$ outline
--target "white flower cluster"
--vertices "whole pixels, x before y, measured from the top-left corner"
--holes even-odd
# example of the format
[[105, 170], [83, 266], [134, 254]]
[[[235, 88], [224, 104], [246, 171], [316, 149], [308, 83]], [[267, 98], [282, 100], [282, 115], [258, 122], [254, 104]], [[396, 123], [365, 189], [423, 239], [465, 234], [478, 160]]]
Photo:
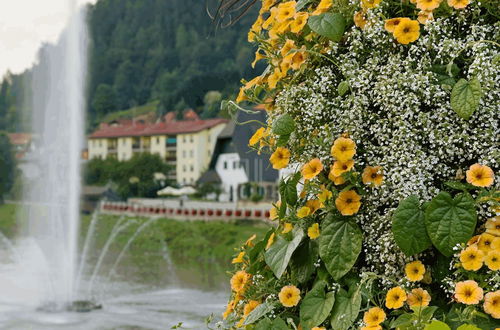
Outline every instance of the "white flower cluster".
[[[420, 39], [408, 46], [398, 45], [392, 36], [384, 30], [383, 22], [379, 20], [362, 31], [354, 27], [348, 34], [346, 45], [333, 44], [329, 57], [333, 60], [312, 71], [303, 82], [290, 86], [276, 97], [276, 110], [269, 116], [270, 123], [281, 113], [289, 113], [295, 118], [297, 127], [289, 142], [293, 151], [292, 161], [304, 163], [318, 156], [327, 168], [333, 161], [329, 151], [334, 140], [346, 131], [356, 143], [358, 150], [355, 160], [359, 169], [367, 165], [383, 167], [385, 181], [382, 187], [371, 190], [363, 200], [363, 210], [356, 216], [365, 234], [364, 250], [367, 270], [386, 275], [400, 274], [407, 259], [398, 249], [391, 234], [391, 214], [400, 201], [410, 195], [416, 194], [424, 201], [430, 200], [441, 188], [444, 181], [454, 179], [458, 169], [463, 171], [470, 165], [477, 162], [490, 166], [496, 173], [500, 162], [498, 142], [500, 120], [500, 57], [497, 47], [483, 40], [500, 40], [500, 29], [480, 22], [468, 26], [463, 13], [458, 13], [448, 18], [435, 20], [424, 26]], [[474, 77], [480, 81], [483, 94], [478, 108], [469, 120], [461, 119], [450, 106], [451, 85], [440, 83], [441, 79], [470, 79]], [[344, 95], [339, 95], [338, 84], [344, 81], [348, 83], [349, 91]], [[447, 76], [447, 68], [455, 70], [455, 77]]]

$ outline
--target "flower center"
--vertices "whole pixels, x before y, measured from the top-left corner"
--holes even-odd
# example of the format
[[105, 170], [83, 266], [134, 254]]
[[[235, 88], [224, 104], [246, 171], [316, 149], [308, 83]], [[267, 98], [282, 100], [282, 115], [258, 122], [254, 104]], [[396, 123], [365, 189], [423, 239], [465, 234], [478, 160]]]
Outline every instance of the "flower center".
[[378, 176], [377, 175], [376, 173], [372, 173], [371, 176], [372, 179], [374, 179]]
[[466, 289], [464, 292], [464, 296], [469, 297], [473, 296], [472, 295], [472, 291], [470, 289]]
[[413, 271], [413, 273], [418, 274], [419, 272], [419, 271], [416, 267]]
[[410, 31], [410, 29], [408, 28], [404, 28], [403, 32], [405, 33], [409, 33]]
[[348, 204], [352, 203], [352, 199], [351, 198], [347, 198], [349, 199], [346, 199], [346, 203]]
[[394, 297], [394, 301], [395, 299], [396, 301], [400, 299], [400, 296], [399, 295], [395, 295]]
[[469, 257], [470, 260], [472, 260], [476, 259], [476, 255], [474, 254], [470, 254]]

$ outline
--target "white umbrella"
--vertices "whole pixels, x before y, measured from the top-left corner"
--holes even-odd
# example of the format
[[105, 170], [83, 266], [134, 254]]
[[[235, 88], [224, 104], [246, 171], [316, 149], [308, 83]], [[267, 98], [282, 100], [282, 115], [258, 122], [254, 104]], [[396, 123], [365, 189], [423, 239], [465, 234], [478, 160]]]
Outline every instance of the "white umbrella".
[[182, 195], [182, 194], [179, 189], [174, 188], [169, 186], [168, 186], [164, 188], [158, 191], [157, 190], [157, 195], [161, 196], [164, 195], [171, 195], [178, 196]]

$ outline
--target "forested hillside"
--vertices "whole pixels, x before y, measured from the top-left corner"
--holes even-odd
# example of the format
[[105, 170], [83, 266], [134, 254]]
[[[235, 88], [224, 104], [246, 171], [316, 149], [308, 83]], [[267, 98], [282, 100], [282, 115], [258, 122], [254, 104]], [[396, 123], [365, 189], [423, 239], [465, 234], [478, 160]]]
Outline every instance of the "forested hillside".
[[[255, 75], [250, 66], [253, 56], [253, 51], [246, 39], [246, 32], [256, 15], [248, 15], [232, 27], [216, 30], [206, 10], [206, 3], [202, 0], [99, 0], [95, 5], [89, 6], [89, 31], [91, 42], [89, 55], [88, 112], [87, 118], [91, 126], [110, 113], [136, 106], [155, 100], [160, 101], [157, 111], [161, 113], [172, 110], [182, 110], [188, 107], [194, 108], [204, 117], [216, 116], [218, 107], [216, 101], [233, 95], [237, 90], [240, 78]], [[29, 104], [29, 102], [22, 103], [23, 94], [19, 92], [19, 87], [5, 82], [0, 87], [0, 129], [17, 130], [16, 121], [16, 106]], [[28, 72], [21, 76], [10, 76], [9, 81], [16, 82], [30, 76]], [[219, 92], [206, 95], [210, 90]], [[11, 113], [7, 117], [4, 113]]]

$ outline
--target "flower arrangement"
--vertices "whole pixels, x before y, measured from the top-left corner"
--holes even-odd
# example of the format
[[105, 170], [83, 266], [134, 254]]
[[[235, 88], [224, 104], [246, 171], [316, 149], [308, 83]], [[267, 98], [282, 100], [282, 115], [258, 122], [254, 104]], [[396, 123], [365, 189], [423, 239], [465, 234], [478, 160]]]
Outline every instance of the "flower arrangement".
[[261, 75], [243, 84], [236, 102], [226, 103], [230, 109], [245, 110], [238, 104], [245, 102], [264, 104], [269, 120], [248, 143], [258, 152], [269, 153], [273, 168], [288, 172], [279, 183], [280, 198], [269, 212], [275, 226], [260, 243], [252, 236], [235, 255], [231, 283], [232, 293], [221, 327], [259, 329], [494, 329], [500, 326], [500, 186], [495, 177], [500, 161], [498, 142], [500, 118], [500, 43], [499, 6], [495, 1], [455, 0], [309, 0], [291, 1], [263, 0], [259, 15], [247, 37], [258, 46], [254, 63], [264, 59], [269, 65]]

